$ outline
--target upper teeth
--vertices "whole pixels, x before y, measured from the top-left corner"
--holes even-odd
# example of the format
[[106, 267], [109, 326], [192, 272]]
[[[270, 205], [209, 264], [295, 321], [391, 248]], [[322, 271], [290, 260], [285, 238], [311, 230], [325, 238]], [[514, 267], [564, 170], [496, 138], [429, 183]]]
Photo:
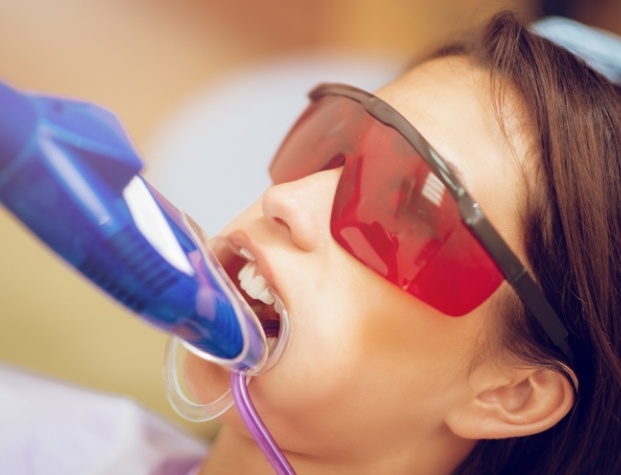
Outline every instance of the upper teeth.
[[248, 250], [244, 248], [240, 248], [239, 253], [248, 260], [250, 261], [254, 261], [256, 260], [253, 254]]
[[257, 272], [256, 260], [249, 260], [240, 271], [238, 275], [240, 286], [251, 298], [259, 300], [268, 305], [274, 304], [275, 300], [268, 288], [265, 278]]

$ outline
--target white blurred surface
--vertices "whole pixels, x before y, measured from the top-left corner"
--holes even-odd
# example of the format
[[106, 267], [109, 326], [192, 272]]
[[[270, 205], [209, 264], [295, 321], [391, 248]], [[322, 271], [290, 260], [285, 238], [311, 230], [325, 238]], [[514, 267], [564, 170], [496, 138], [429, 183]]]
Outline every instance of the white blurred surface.
[[146, 178], [177, 207], [184, 210], [201, 225], [209, 236], [216, 234], [230, 219], [255, 200], [269, 184], [267, 169], [271, 158], [290, 127], [308, 102], [307, 92], [321, 82], [343, 82], [372, 91], [396, 76], [401, 65], [388, 59], [360, 58], [332, 54], [320, 55], [298, 55], [294, 58], [286, 57], [232, 71], [192, 96], [163, 122], [145, 151], [149, 164], [146, 171]]

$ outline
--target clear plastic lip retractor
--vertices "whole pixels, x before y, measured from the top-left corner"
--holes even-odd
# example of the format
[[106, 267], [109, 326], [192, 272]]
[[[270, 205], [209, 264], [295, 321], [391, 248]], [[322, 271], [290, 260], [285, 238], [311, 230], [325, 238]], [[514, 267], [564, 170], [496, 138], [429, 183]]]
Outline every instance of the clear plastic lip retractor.
[[196, 224], [170, 203], [140, 176], [142, 164], [115, 116], [106, 110], [88, 103], [20, 92], [0, 82], [0, 202], [43, 241], [85, 276], [149, 323], [180, 339], [187, 348], [204, 358], [231, 370], [255, 374], [265, 367], [268, 353], [268, 344], [259, 320], [221, 267]]
[[[232, 407], [234, 403], [233, 397], [230, 387], [220, 397], [208, 402], [197, 402], [183, 384], [182, 369], [185, 350], [203, 359], [238, 372], [243, 372], [249, 377], [261, 374], [269, 370], [278, 362], [285, 350], [289, 337], [289, 315], [280, 298], [274, 294], [280, 313], [277, 329], [266, 329], [268, 334], [274, 337], [277, 330], [277, 337], [266, 341], [269, 350], [264, 353], [265, 358], [253, 368], [242, 369], [233, 367], [225, 361], [220, 360], [194, 347], [176, 336], [172, 336], [169, 340], [166, 348], [163, 373], [167, 396], [170, 404], [180, 416], [187, 420], [194, 422], [203, 422], [215, 419]], [[230, 300], [244, 309], [244, 313], [253, 316], [257, 323], [261, 325], [252, 310], [224, 271], [208, 245], [205, 237], [196, 225], [188, 226], [197, 242], [201, 243], [200, 250], [206, 256], [205, 261], [212, 269], [212, 274], [219, 277], [222, 281], [222, 287], [227, 289], [230, 294]], [[262, 331], [260, 336], [265, 337], [266, 332]], [[184, 220], [189, 218], [184, 215]]]
[[[230, 388], [214, 400], [207, 402], [199, 402], [191, 395], [189, 390], [185, 387], [182, 374], [182, 367], [186, 351], [202, 356], [191, 347], [178, 338], [173, 336], [168, 341], [166, 349], [163, 373], [167, 396], [170, 404], [180, 416], [189, 421], [196, 422], [206, 422], [217, 418], [224, 413], [234, 405], [233, 395]], [[287, 345], [289, 334], [289, 319], [287, 311], [282, 310], [277, 332], [277, 339], [267, 342], [270, 348], [268, 357], [264, 365], [246, 372], [247, 377], [260, 375], [270, 370], [280, 359]]]

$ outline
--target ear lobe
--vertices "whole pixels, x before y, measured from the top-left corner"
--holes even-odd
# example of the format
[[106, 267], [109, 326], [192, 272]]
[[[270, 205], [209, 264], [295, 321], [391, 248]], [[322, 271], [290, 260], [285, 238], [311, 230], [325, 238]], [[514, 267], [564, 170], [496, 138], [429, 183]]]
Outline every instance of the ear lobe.
[[570, 410], [574, 402], [574, 392], [571, 384], [561, 373], [549, 369], [533, 368], [509, 370], [510, 374], [504, 373], [504, 381], [495, 387], [474, 391], [471, 397], [460, 406], [452, 409], [445, 418], [445, 422], [456, 435], [469, 439], [494, 439], [525, 436], [545, 431], [561, 420]]

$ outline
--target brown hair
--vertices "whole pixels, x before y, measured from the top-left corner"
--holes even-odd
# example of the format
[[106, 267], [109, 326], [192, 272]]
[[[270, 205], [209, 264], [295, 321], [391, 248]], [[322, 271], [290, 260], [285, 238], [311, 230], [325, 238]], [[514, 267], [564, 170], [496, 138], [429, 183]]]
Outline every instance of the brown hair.
[[[621, 89], [594, 71], [570, 52], [533, 33], [513, 13], [503, 12], [494, 17], [479, 35], [443, 48], [441, 55], [467, 55], [491, 71], [491, 77], [510, 81], [520, 94], [534, 131], [536, 152], [539, 157], [535, 183], [529, 186], [524, 211], [527, 253], [533, 272], [551, 303], [569, 330], [577, 362], [570, 364], [580, 383], [575, 404], [569, 415], [553, 428], [538, 435], [513, 439], [481, 441], [458, 470], [457, 474], [621, 474]], [[565, 364], [519, 302], [505, 305], [506, 318], [501, 342], [522, 360], [559, 369]], [[502, 81], [493, 81], [494, 87], [500, 87]]]

